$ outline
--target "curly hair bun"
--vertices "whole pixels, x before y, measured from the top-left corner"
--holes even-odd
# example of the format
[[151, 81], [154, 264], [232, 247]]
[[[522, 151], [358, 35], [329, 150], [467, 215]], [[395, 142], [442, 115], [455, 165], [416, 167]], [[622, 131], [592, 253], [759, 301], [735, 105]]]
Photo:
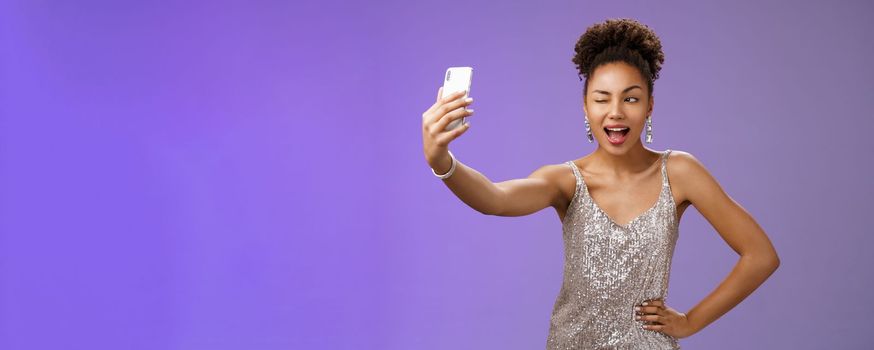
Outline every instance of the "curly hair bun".
[[587, 79], [595, 69], [602, 64], [618, 61], [623, 61], [637, 67], [648, 82], [652, 92], [652, 81], [657, 80], [664, 58], [660, 40], [652, 29], [636, 20], [627, 18], [611, 19], [590, 26], [575, 44], [575, 54], [572, 60], [581, 75]]

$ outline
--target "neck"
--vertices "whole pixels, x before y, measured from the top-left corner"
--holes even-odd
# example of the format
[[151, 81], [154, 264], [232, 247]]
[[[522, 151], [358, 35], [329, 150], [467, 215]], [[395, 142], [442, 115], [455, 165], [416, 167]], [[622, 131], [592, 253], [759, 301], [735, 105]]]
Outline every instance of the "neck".
[[596, 163], [600, 163], [604, 171], [609, 172], [620, 177], [639, 173], [649, 168], [653, 162], [653, 155], [657, 152], [646, 148], [637, 142], [629, 151], [623, 154], [613, 154], [609, 152], [600, 145], [593, 153], [593, 157]]

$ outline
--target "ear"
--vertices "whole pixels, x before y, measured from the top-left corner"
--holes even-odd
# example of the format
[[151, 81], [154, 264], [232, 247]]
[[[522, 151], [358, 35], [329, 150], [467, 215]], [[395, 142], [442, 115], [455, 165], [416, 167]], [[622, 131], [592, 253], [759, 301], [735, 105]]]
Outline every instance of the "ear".
[[649, 100], [649, 104], [648, 108], [647, 115], [651, 115], [653, 110], [654, 102], [654, 96], [650, 96]]

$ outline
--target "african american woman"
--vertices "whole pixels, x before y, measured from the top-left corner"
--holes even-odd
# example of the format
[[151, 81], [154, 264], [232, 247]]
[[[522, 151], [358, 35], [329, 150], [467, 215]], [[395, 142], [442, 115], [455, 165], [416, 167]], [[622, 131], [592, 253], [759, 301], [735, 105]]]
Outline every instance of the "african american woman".
[[[470, 124], [446, 132], [446, 124], [463, 117], [473, 117], [472, 98], [461, 99], [462, 92], [441, 98], [442, 91], [438, 89], [437, 101], [423, 113], [423, 138], [425, 158], [432, 170], [459, 199], [480, 213], [499, 216], [524, 216], [552, 206], [562, 224], [564, 247], [563, 281], [552, 311], [546, 345], [548, 349], [679, 349], [678, 339], [693, 335], [740, 303], [768, 278], [779, 266], [779, 259], [768, 237], [750, 214], [724, 192], [719, 183], [692, 154], [678, 150], [655, 151], [643, 145], [652, 141], [653, 87], [664, 59], [660, 41], [651, 28], [633, 19], [610, 19], [589, 27], [576, 43], [573, 61], [585, 81], [582, 93], [588, 142], [597, 141], [597, 148], [585, 156], [559, 164], [544, 165], [525, 178], [494, 183], [477, 171], [457, 160], [448, 149], [449, 143], [467, 131]], [[688, 205], [694, 205], [739, 257], [735, 267], [717, 287], [690, 310], [682, 313], [666, 304], [667, 289], [680, 218]]]

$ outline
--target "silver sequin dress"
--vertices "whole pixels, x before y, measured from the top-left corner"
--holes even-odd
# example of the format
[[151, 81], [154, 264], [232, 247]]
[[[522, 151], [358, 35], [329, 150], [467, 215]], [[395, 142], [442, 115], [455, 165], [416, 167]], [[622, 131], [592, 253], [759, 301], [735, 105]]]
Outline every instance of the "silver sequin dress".
[[636, 314], [633, 308], [644, 301], [659, 298], [666, 301], [672, 257], [678, 235], [678, 223], [675, 205], [667, 175], [666, 162], [670, 149], [660, 155], [662, 181], [660, 194], [655, 204], [624, 226], [617, 224], [592, 199], [578, 168], [572, 161], [565, 162], [572, 170], [576, 179], [576, 189], [563, 221], [564, 261], [563, 281], [552, 312], [546, 349], [550, 350], [571, 349], [680, 349], [677, 339], [668, 335], [642, 328], [642, 322], [634, 319]]

